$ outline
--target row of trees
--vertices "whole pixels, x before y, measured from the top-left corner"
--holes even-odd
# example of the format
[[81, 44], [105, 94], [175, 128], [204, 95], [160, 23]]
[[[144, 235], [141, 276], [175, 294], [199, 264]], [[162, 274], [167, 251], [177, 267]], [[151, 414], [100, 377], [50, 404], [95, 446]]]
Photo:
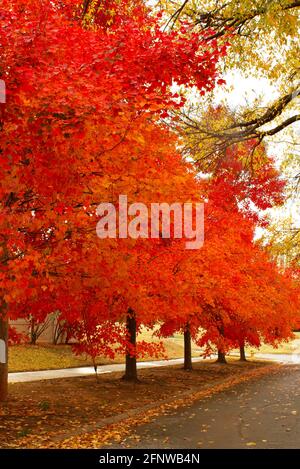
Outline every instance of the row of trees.
[[[152, 343], [136, 342], [136, 334], [142, 326], [150, 328], [160, 324], [158, 335], [165, 336], [181, 330], [185, 335], [185, 368], [191, 368], [190, 339], [207, 346], [207, 353], [216, 347], [221, 361], [229, 349], [238, 346], [242, 349], [247, 343], [258, 346], [261, 340], [275, 345], [291, 337], [293, 328], [298, 324], [298, 295], [295, 270], [282, 272], [253, 241], [254, 230], [259, 220], [258, 211], [282, 202], [284, 184], [263, 147], [249, 168], [246, 162], [256, 140], [239, 143], [228, 149], [221, 163], [206, 177], [201, 177], [196, 165], [183, 159], [179, 150], [181, 142], [169, 125], [185, 102], [184, 94], [174, 92], [174, 82], [187, 88], [194, 87], [203, 95], [222, 81], [216, 66], [229, 46], [225, 36], [217, 41], [209, 31], [191, 33], [185, 21], [175, 30], [163, 30], [161, 13], [152, 13], [143, 1], [115, 0], [80, 2], [76, 0], [3, 0], [0, 10], [1, 28], [0, 77], [6, 82], [7, 102], [1, 106], [0, 267], [1, 310], [0, 340], [7, 345], [8, 319], [31, 316], [40, 323], [53, 311], [60, 311], [60, 319], [72, 327], [80, 349], [95, 357], [100, 354], [112, 357], [120, 352], [126, 355], [126, 379], [136, 380], [136, 359], [146, 353], [155, 354], [158, 348]], [[135, 224], [136, 238], [97, 238], [97, 206], [102, 202], [112, 203], [120, 212], [119, 195], [125, 195], [130, 203], [172, 203], [201, 202], [205, 204], [205, 242], [202, 249], [187, 250], [185, 238], [165, 237], [163, 233], [153, 239], [142, 238], [143, 220]], [[0, 367], [0, 399], [5, 399], [7, 392], [7, 346]]]

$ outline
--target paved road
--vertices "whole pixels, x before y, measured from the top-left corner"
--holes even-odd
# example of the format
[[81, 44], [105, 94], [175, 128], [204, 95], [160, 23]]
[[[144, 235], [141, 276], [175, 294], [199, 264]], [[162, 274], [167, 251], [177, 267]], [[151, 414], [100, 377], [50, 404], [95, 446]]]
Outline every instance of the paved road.
[[190, 406], [181, 408], [166, 415], [159, 417], [153, 422], [139, 426], [135, 429], [134, 433], [118, 444], [112, 444], [111, 448], [276, 448], [300, 448], [300, 365], [286, 365], [279, 374], [266, 376], [260, 379], [238, 385], [230, 390], [222, 392], [207, 399], [198, 401]]

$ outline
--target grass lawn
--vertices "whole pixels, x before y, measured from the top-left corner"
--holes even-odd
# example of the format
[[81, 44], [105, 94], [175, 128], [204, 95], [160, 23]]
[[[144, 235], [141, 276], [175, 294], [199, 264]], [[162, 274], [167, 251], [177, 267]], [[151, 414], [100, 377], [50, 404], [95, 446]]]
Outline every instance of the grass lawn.
[[[9, 354], [9, 372], [45, 370], [76, 367], [92, 365], [91, 359], [85, 355], [77, 356], [72, 353], [71, 346], [65, 345], [38, 345], [34, 346], [30, 345], [19, 345], [10, 347]], [[259, 350], [250, 347], [245, 350], [249, 356], [251, 353], [286, 354], [300, 353], [300, 333], [296, 333], [296, 339], [287, 343], [282, 344], [277, 350], [267, 345], [262, 345]], [[168, 358], [179, 358], [183, 356], [183, 337], [179, 334], [174, 335], [176, 336], [163, 340]], [[124, 362], [124, 357], [118, 355], [113, 361], [104, 357], [98, 357], [97, 364], [99, 365]], [[153, 340], [150, 332], [146, 331], [141, 334], [141, 338], [148, 341]], [[194, 356], [198, 356], [202, 353], [201, 349], [194, 344], [192, 348], [192, 352]], [[152, 357], [146, 356], [142, 360], [152, 360]], [[234, 352], [238, 353], [238, 349]], [[158, 358], [166, 358], [162, 356]]]
[[138, 384], [121, 381], [121, 373], [102, 374], [97, 383], [95, 376], [50, 380], [27, 383], [9, 384], [9, 401], [0, 405], [0, 448], [57, 447], [99, 447], [113, 439], [122, 438], [125, 432], [139, 423], [160, 414], [196, 399], [205, 399], [214, 393], [219, 392], [247, 379], [251, 379], [262, 374], [281, 369], [279, 365], [268, 365], [262, 362], [241, 363], [231, 359], [229, 364], [225, 366], [208, 362], [195, 364], [193, 372], [186, 372], [179, 366], [140, 370], [139, 375], [141, 380]]
[[[34, 346], [30, 345], [16, 345], [9, 348], [9, 372], [30, 371], [76, 367], [92, 365], [91, 359], [85, 355], [77, 356], [72, 353], [71, 345], [38, 345]], [[178, 335], [176, 337], [164, 340], [165, 347], [168, 358], [179, 358], [183, 356], [183, 341], [182, 337]], [[96, 360], [98, 365], [113, 363], [120, 363], [124, 362], [124, 357], [118, 355], [113, 361], [104, 357], [100, 357]], [[152, 340], [149, 333], [146, 332], [142, 334], [143, 340]], [[200, 350], [194, 345], [193, 350], [194, 355], [199, 355]], [[151, 360], [154, 358], [145, 356], [142, 360]], [[165, 358], [163, 356], [159, 358]]]
[[263, 344], [259, 349], [259, 350], [254, 348], [248, 347], [246, 349], [246, 353], [250, 354], [252, 350], [252, 352], [256, 353], [277, 354], [291, 354], [295, 353], [300, 354], [300, 332], [296, 332], [295, 335], [295, 339], [290, 341], [286, 343], [282, 343], [278, 348], [274, 348], [269, 345]]

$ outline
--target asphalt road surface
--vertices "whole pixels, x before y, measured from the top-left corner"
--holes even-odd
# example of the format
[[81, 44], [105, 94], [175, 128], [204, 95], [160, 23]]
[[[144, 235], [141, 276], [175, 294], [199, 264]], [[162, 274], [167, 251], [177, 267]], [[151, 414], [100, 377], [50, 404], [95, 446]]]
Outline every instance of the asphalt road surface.
[[110, 448], [247, 448], [300, 448], [300, 365], [285, 365], [280, 373], [268, 376], [235, 386], [231, 389], [215, 395], [208, 399], [200, 400], [189, 406], [179, 408], [166, 415], [162, 415], [151, 422], [136, 427], [132, 434], [128, 436], [120, 443], [111, 445]]

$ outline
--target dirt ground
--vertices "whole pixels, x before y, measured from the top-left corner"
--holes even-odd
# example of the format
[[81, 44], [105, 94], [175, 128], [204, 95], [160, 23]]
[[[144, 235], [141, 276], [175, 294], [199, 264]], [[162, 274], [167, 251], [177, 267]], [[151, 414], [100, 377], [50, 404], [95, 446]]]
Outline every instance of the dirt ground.
[[[236, 380], [263, 368], [267, 371], [272, 366], [262, 362], [241, 363], [237, 361], [232, 361], [227, 365], [218, 365], [211, 362], [195, 364], [193, 372], [187, 372], [177, 366], [139, 370], [140, 383], [128, 383], [121, 380], [121, 373], [113, 373], [100, 376], [98, 383], [94, 376], [65, 379], [48, 380], [29, 383], [17, 383], [9, 385], [9, 400], [4, 404], [0, 405], [0, 448], [49, 447], [73, 447], [72, 438], [75, 438], [74, 445], [76, 445], [76, 438], [81, 435], [92, 435], [93, 431], [101, 429], [150, 409], [156, 408], [167, 402], [172, 402], [202, 390], [208, 391], [215, 386], [231, 380]], [[67, 440], [71, 443], [61, 446], [62, 442]], [[88, 447], [93, 446], [87, 442], [82, 445]]]

